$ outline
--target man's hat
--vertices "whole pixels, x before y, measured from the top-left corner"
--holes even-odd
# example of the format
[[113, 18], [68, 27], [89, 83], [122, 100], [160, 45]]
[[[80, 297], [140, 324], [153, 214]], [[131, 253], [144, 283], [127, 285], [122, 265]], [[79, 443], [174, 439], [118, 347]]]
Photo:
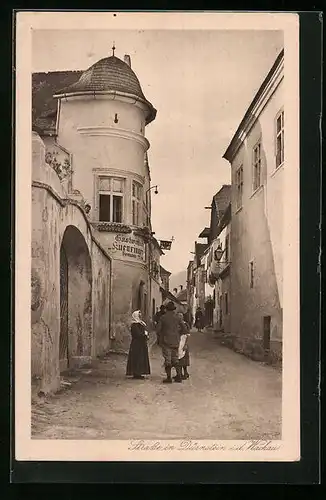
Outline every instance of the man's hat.
[[171, 311], [176, 309], [176, 308], [175, 304], [172, 301], [168, 302], [168, 303], [166, 307], [167, 310]]

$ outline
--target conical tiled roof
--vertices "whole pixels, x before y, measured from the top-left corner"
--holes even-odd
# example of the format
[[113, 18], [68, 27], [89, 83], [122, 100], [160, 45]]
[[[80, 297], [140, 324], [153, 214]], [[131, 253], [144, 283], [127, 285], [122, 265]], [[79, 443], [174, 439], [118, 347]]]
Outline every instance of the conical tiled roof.
[[77, 82], [61, 90], [58, 94], [65, 94], [74, 93], [112, 91], [119, 92], [137, 97], [146, 103], [151, 110], [151, 117], [150, 121], [155, 118], [156, 112], [151, 103], [145, 98], [139, 81], [136, 75], [129, 65], [120, 59], [114, 56], [110, 56], [100, 60], [84, 71]]

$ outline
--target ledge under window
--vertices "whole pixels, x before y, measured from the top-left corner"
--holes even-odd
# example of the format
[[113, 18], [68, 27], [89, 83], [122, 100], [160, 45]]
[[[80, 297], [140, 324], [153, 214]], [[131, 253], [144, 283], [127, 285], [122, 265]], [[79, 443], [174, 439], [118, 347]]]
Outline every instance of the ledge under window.
[[243, 207], [243, 205], [242, 205], [236, 209], [235, 214], [236, 214], [242, 211]]
[[273, 176], [275, 175], [281, 170], [282, 170], [283, 165], [284, 167], [284, 162], [283, 162], [278, 166], [276, 167], [270, 175], [271, 177], [275, 177]]
[[102, 232], [114, 232], [127, 233], [131, 233], [132, 229], [128, 225], [121, 223], [99, 221], [98, 221], [96, 222], [91, 222], [91, 225], [99, 231]]
[[262, 183], [257, 189], [254, 190], [250, 197], [251, 198], [253, 198], [256, 194], [262, 190], [263, 190], [263, 186], [264, 187]]

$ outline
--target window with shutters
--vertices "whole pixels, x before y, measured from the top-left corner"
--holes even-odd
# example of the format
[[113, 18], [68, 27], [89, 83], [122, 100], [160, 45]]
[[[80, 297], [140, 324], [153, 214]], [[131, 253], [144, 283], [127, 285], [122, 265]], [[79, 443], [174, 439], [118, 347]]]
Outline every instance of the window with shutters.
[[101, 177], [99, 178], [98, 185], [99, 221], [104, 222], [108, 222], [123, 223], [123, 210], [124, 188], [124, 178], [108, 177]]

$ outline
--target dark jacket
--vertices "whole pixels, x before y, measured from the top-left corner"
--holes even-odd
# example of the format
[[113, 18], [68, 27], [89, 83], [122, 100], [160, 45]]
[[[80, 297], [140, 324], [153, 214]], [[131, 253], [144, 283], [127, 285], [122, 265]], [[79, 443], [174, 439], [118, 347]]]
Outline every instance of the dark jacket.
[[199, 308], [196, 312], [195, 317], [195, 327], [198, 328], [203, 328], [204, 326], [204, 317], [203, 313]]
[[186, 333], [184, 323], [180, 317], [173, 311], [166, 311], [164, 315], [161, 316], [157, 329], [158, 341], [160, 345], [164, 345], [169, 347], [173, 347], [178, 348], [180, 340], [180, 336], [182, 333]]

